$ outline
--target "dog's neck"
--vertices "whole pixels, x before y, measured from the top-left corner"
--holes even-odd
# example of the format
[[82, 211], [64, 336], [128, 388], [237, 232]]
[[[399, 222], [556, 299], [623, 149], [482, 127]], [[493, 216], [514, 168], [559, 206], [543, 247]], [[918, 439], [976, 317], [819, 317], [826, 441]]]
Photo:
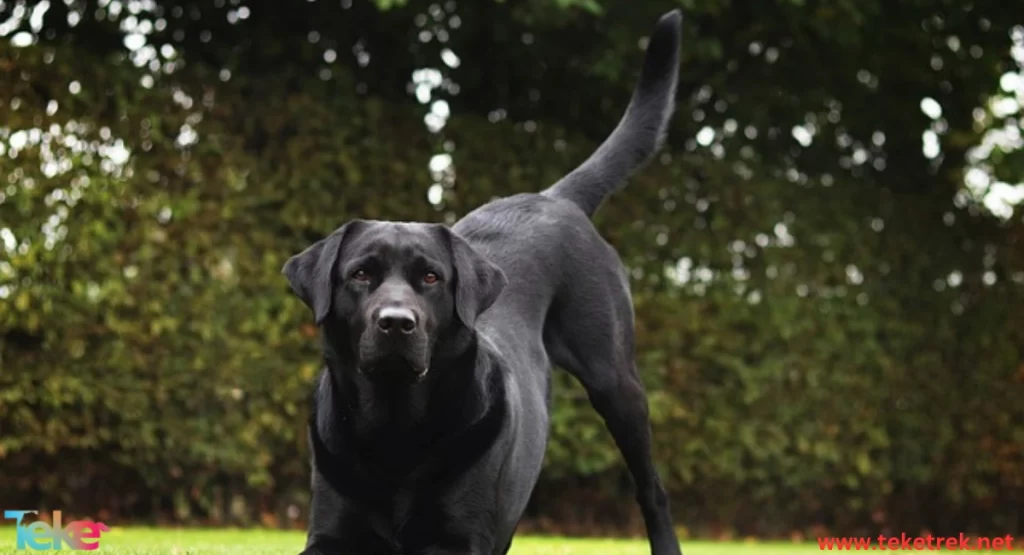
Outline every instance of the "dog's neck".
[[488, 354], [481, 350], [475, 332], [466, 329], [439, 341], [427, 375], [421, 381], [374, 379], [359, 372], [351, 355], [340, 349], [326, 348], [327, 376], [321, 388], [327, 387], [330, 391], [321, 391], [318, 427], [323, 435], [339, 433], [345, 449], [360, 449], [367, 459], [388, 466], [414, 461], [415, 453], [428, 451], [441, 442], [466, 430], [486, 414], [494, 400], [488, 388], [494, 382], [487, 376], [492, 370]]

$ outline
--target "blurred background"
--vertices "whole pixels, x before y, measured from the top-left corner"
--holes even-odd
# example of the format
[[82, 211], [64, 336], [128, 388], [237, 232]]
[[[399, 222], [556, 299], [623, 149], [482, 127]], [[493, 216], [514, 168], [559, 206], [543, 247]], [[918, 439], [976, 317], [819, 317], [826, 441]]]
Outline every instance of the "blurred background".
[[[630, 266], [636, 302], [640, 368], [649, 389], [657, 457], [683, 535], [709, 537], [798, 537], [823, 533], [1024, 533], [1024, 74], [1024, 3], [1001, 0], [303, 0], [0, 0], [0, 496], [2, 507], [63, 511], [116, 522], [303, 527], [309, 495], [305, 425], [319, 350], [311, 316], [278, 273], [285, 259], [353, 217], [448, 222], [495, 196], [542, 189], [581, 162], [615, 125], [637, 79], [646, 37], [660, 13], [683, 7], [685, 34], [678, 112], [665, 151], [597, 214], [597, 225]], [[579, 386], [559, 373], [549, 456], [522, 530], [580, 534], [642, 534], [630, 482], [611, 439]]]

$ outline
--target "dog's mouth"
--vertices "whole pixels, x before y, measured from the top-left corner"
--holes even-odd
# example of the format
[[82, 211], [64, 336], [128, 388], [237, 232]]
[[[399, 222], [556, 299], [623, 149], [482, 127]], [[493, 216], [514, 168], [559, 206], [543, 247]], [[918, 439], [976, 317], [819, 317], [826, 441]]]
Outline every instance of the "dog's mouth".
[[360, 374], [373, 381], [386, 382], [394, 384], [410, 384], [417, 383], [425, 379], [429, 371], [432, 348], [432, 341], [430, 335], [421, 331], [408, 334], [394, 334], [382, 333], [376, 327], [362, 330], [354, 347], [357, 354], [357, 367]]
[[397, 349], [381, 349], [375, 345], [368, 345], [364, 341], [361, 345], [358, 368], [360, 373], [374, 380], [400, 380], [415, 383], [425, 379], [429, 371], [429, 359], [426, 355], [426, 349], [420, 348], [416, 345], [410, 345]]

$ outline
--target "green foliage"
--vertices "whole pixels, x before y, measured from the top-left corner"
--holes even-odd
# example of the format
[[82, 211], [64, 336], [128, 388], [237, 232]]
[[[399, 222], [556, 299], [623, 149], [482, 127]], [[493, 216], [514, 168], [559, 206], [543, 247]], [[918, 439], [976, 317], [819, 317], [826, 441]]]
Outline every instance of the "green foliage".
[[[223, 3], [156, 2], [156, 8], [114, 13], [110, 2], [53, 2], [37, 30], [27, 15], [36, 3], [4, 3], [0, 22], [22, 14], [7, 36], [32, 32], [32, 46], [0, 45], [0, 495], [13, 505], [181, 520], [289, 522], [289, 505], [305, 509], [308, 484], [304, 419], [319, 352], [310, 316], [278, 273], [285, 259], [353, 217], [448, 222], [494, 196], [539, 190], [582, 161], [611, 129], [628, 99], [641, 59], [637, 42], [668, 4], [562, 1], [462, 2], [454, 8], [423, 2], [308, 2], [277, 8]], [[776, 533], [819, 528], [1014, 532], [1024, 498], [1024, 304], [1020, 214], [1000, 220], [961, 193], [969, 151], [996, 125], [1020, 125], [1010, 116], [976, 117], [1011, 66], [1009, 36], [1024, 12], [994, 0], [957, 7], [944, 2], [688, 2], [681, 106], [667, 151], [599, 212], [596, 222], [633, 273], [640, 367], [649, 389], [656, 454], [680, 520], [700, 533]], [[636, 516], [618, 452], [580, 387], [559, 373], [545, 474], [530, 516], [559, 528], [601, 520], [636, 530]], [[446, 100], [453, 115], [437, 134], [424, 128], [426, 109], [407, 92], [410, 75], [427, 66], [443, 77], [429, 98]], [[997, 148], [986, 162], [997, 180], [1021, 181], [1019, 150]], [[942, 157], [923, 157], [920, 136], [928, 128], [938, 135]], [[145, 48], [127, 49], [124, 35], [150, 21]], [[925, 95], [942, 105], [938, 121], [920, 112]], [[433, 156], [450, 154], [453, 166], [431, 169]], [[815, 139], [805, 146], [793, 126], [804, 126]], [[445, 47], [458, 54], [459, 64], [439, 61]]]

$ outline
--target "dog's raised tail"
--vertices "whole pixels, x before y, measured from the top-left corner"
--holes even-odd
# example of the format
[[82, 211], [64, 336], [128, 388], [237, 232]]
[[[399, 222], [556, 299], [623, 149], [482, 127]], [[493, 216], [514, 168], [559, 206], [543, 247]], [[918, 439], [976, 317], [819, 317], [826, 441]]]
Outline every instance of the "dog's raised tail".
[[607, 196], [624, 186], [629, 176], [647, 163], [663, 144], [670, 119], [674, 111], [680, 59], [681, 28], [682, 14], [678, 9], [661, 16], [649, 40], [639, 82], [621, 120], [613, 131], [588, 159], [541, 194], [570, 201], [576, 204], [589, 216], [593, 215]]

